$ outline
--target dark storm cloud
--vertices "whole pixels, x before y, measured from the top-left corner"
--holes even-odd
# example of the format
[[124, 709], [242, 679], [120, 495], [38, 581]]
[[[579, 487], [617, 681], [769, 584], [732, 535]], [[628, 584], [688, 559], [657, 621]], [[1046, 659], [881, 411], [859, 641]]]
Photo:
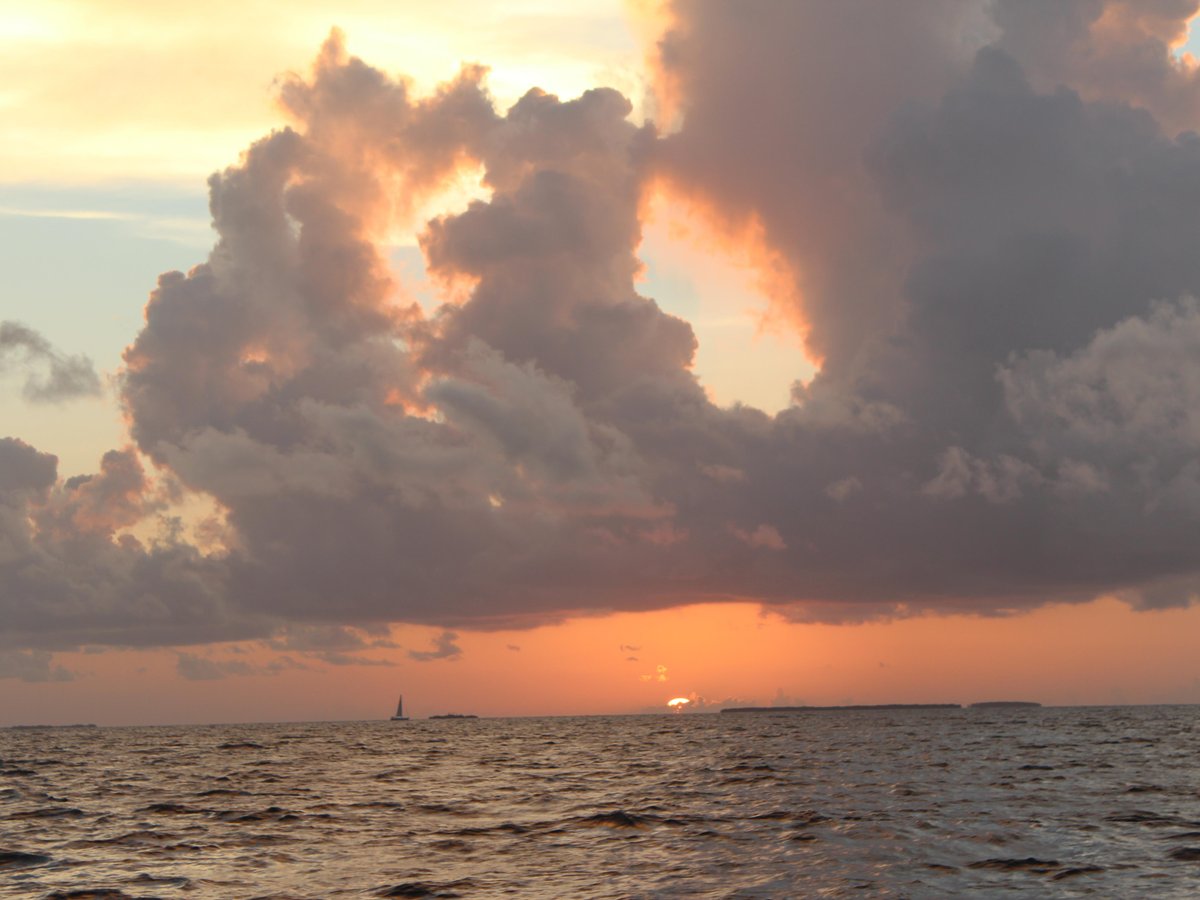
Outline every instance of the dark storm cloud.
[[[791, 616], [853, 619], [923, 608], [991, 610], [1124, 588], [1152, 590], [1155, 579], [1190, 579], [1200, 519], [1182, 509], [1190, 482], [1185, 405], [1198, 361], [1181, 357], [1200, 280], [1195, 243], [1200, 232], [1200, 142], [1166, 114], [1165, 98], [1195, 87], [1196, 74], [1173, 60], [1167, 46], [1197, 4], [996, 4], [994, 24], [947, 37], [945, 22], [969, 23], [970, 7], [904, 6], [905, 25], [876, 29], [862, 4], [765, 4], [763, 17], [785, 41], [812, 41], [858, 27], [857, 53], [828, 62], [777, 55], [739, 70], [759, 23], [716, 4], [680, 4], [679, 23], [662, 44], [662, 66], [680, 94], [684, 125], [662, 146], [668, 171], [723, 211], [749, 210], [796, 269], [796, 304], [826, 365], [813, 383], [796, 390], [797, 407], [778, 415], [768, 442], [776, 451], [767, 466], [737, 466], [779, 490], [779, 518], [766, 518], [788, 546], [787, 590], [810, 602]], [[1055, 17], [1072, 36], [1071, 58], [1054, 71], [1030, 40]], [[874, 67], [919, 57], [915, 75], [896, 81], [870, 75]], [[782, 103], [745, 104], [747, 97], [783, 98], [811, 114], [772, 120]], [[848, 87], [839, 78], [797, 78], [811, 64], [830, 74], [861, 63]], [[1135, 43], [1148, 64], [1136, 73], [1126, 66]], [[761, 162], [789, 147], [790, 168]], [[1141, 23], [1137, 35], [1109, 27], [1132, 17]], [[1141, 400], [1148, 405], [1135, 428], [1129, 410]], [[1091, 442], [1077, 440], [1083, 415]], [[969, 35], [997, 42], [970, 48]], [[721, 130], [738, 116], [743, 128]]]
[[1169, 50], [1187, 37], [1188, 23], [1200, 7], [1196, 0], [1065, 0], [1048, 4], [1037, 0], [998, 0], [992, 10], [1000, 32], [995, 44], [1018, 60], [1038, 90], [1051, 91], [1065, 83], [1089, 99], [1104, 99], [1149, 109], [1171, 132], [1194, 129], [1200, 96], [1200, 71], [1177, 64]]
[[28, 493], [43, 494], [55, 484], [57, 476], [57, 458], [51, 454], [42, 453], [19, 439], [11, 438], [0, 438], [0, 498], [12, 501], [25, 497]]
[[100, 473], [56, 483], [57, 459], [14, 439], [0, 439], [0, 608], [0, 647], [36, 646], [55, 649], [90, 644], [150, 645], [168, 643], [197, 643], [267, 633], [269, 626], [233, 606], [222, 593], [225, 561], [205, 557], [188, 544], [166, 540], [147, 545], [121, 530], [155, 508], [137, 458], [131, 451], [110, 451], [103, 459]]
[[[0, 635], [9, 646], [183, 643], [267, 636], [284, 650], [362, 663], [382, 623], [404, 621], [457, 629], [528, 627], [579, 614], [715, 600], [764, 601], [795, 621], [863, 621], [935, 610], [991, 613], [1113, 592], [1145, 607], [1190, 602], [1198, 579], [1200, 342], [1200, 141], [1195, 134], [1194, 74], [1168, 52], [1194, 3], [920, 3], [678, 4], [658, 50], [678, 120], [668, 135], [630, 122], [628, 100], [604, 88], [565, 102], [535, 89], [501, 115], [472, 67], [427, 99], [327, 43], [309, 79], [289, 78], [281, 96], [296, 125], [267, 136], [209, 184], [218, 243], [205, 264], [161, 276], [127, 360], [121, 388], [136, 448], [107, 454], [96, 477], [54, 483], [54, 459], [16, 441], [0, 442]], [[823, 369], [780, 415], [712, 405], [691, 370], [697, 341], [689, 325], [635, 290], [646, 192], [664, 182], [731, 235], [753, 224], [772, 260], [775, 311], [802, 325]], [[377, 240], [466, 167], [480, 166], [491, 196], [426, 223], [420, 240], [432, 274], [457, 298], [430, 317], [400, 302]], [[223, 545], [201, 551], [174, 532], [148, 542], [128, 529], [165, 511], [171, 495], [142, 471], [139, 453], [184, 488], [210, 496], [223, 512]], [[456, 657], [456, 633], [447, 630], [418, 660]]]
[[67, 356], [58, 351], [41, 335], [28, 327], [14, 321], [0, 321], [0, 374], [11, 367], [19, 367], [26, 371], [26, 379], [23, 386], [23, 397], [32, 402], [60, 402], [78, 397], [99, 395], [102, 387], [91, 360], [81, 355]]
[[902, 313], [900, 283], [907, 260], [908, 235], [882, 213], [879, 192], [863, 172], [863, 153], [899, 107], [938, 98], [970, 60], [972, 38], [983, 22], [976, 5], [949, 0], [891, 3], [854, 0], [838, 3], [758, 2], [753, 7], [704, 1], [671, 4], [674, 22], [659, 44], [660, 66], [681, 109], [682, 130], [666, 138], [660, 150], [665, 176], [714, 203], [719, 226], [756, 219], [789, 268], [793, 281], [790, 294], [772, 298], [783, 306], [798, 297], [810, 329], [808, 343], [828, 374], [851, 374], [858, 354], [886, 336]]

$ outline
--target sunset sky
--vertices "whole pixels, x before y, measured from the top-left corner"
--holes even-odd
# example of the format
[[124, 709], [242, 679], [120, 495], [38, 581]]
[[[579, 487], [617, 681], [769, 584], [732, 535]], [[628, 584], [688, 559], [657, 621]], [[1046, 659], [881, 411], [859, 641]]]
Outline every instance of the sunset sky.
[[132, 0], [0, 1], [0, 298], [0, 723], [159, 723], [386, 718], [402, 691], [410, 714], [534, 715], [646, 712], [688, 696], [692, 707], [1035, 699], [1047, 704], [1200, 703], [1200, 25], [1188, 32], [1200, 0], [916, 0], [900, 3], [344, 2], [154, 4]]

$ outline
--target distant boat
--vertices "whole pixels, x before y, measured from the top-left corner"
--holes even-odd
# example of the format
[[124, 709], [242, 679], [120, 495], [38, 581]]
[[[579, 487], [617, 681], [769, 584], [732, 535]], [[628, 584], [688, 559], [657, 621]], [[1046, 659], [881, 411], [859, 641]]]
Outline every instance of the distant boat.
[[442, 714], [429, 716], [430, 719], [477, 719], [479, 716], [472, 714], [463, 714], [452, 713], [448, 714]]
[[408, 717], [403, 714], [403, 697], [401, 694], [398, 700], [396, 712], [391, 718], [391, 721], [407, 721]]

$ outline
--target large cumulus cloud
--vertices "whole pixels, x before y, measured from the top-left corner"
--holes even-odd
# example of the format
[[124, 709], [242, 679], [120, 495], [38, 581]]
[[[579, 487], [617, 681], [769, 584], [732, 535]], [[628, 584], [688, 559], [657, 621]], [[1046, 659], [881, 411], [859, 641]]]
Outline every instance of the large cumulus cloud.
[[[162, 276], [146, 308], [146, 326], [126, 351], [122, 393], [134, 446], [108, 454], [95, 477], [56, 483], [53, 458], [13, 439], [0, 443], [0, 606], [7, 645], [50, 648], [78, 643], [182, 643], [400, 620], [460, 628], [531, 624], [567, 614], [721, 599], [758, 600], [800, 619], [847, 620], [925, 610], [997, 611], [1115, 591], [1147, 606], [1189, 601], [1200, 527], [1197, 423], [1200, 140], [1191, 132], [1196, 75], [1168, 49], [1196, 3], [1110, 3], [973, 5], [925, 0], [911, 4], [679, 3], [658, 48], [658, 76], [676, 117], [669, 133], [631, 122], [628, 100], [602, 87], [567, 102], [534, 89], [504, 113], [495, 109], [476, 66], [425, 99], [328, 42], [309, 77], [286, 80], [281, 97], [296, 124], [267, 136], [209, 184], [217, 243], [207, 263]], [[646, 193], [664, 184], [731, 233], [752, 222], [784, 274], [773, 302], [804, 331], [822, 370], [781, 414], [713, 406], [690, 369], [697, 342], [690, 326], [635, 290]], [[466, 168], [479, 166], [489, 197], [421, 225], [429, 271], [455, 297], [432, 316], [403, 301], [380, 248], [384, 237]], [[155, 540], [133, 535], [186, 491], [209, 496], [222, 515], [219, 539], [201, 549], [176, 529]], [[1068, 36], [1057, 55], [1037, 36], [1052, 24]]]

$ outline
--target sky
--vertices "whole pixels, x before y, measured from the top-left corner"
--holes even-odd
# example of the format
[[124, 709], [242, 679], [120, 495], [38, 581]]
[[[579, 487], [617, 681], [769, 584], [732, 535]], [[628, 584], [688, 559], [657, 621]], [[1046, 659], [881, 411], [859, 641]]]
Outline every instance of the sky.
[[409, 714], [555, 715], [665, 711], [680, 696], [691, 713], [733, 706], [1032, 699], [1049, 704], [1200, 703], [1200, 71], [1199, 0], [1011, 0], [813, 3], [507, 3], [245, 2], [0, 2], [0, 273], [0, 722], [125, 724], [385, 718], [402, 692]]

